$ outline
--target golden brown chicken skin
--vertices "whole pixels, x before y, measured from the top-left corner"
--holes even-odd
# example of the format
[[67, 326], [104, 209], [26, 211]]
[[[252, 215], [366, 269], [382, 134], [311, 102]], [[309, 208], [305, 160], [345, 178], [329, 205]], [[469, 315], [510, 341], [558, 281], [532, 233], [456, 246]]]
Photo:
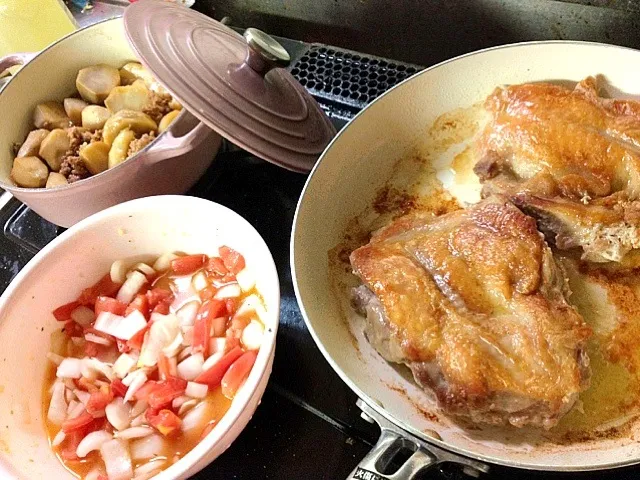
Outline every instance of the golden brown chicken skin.
[[534, 221], [503, 197], [491, 197], [468, 209], [437, 217], [426, 214], [415, 214], [399, 219], [377, 233], [368, 244], [354, 251], [350, 258], [353, 269], [364, 285], [355, 290], [355, 304], [366, 317], [365, 334], [374, 347], [388, 361], [407, 364], [412, 371], [417, 382], [427, 390], [433, 391], [444, 413], [466, 417], [474, 422], [552, 427], [573, 405], [581, 391], [588, 387], [590, 372], [585, 346], [590, 330], [575, 309], [566, 302], [567, 288], [563, 273], [556, 264]]
[[487, 196], [496, 193], [506, 194], [519, 206], [542, 221], [540, 227], [559, 249], [581, 248], [584, 259], [594, 262], [625, 262], [625, 257], [640, 247], [640, 204], [636, 203], [640, 196], [640, 103], [634, 101], [605, 99], [598, 96], [596, 79], [590, 77], [579, 83], [573, 90], [561, 86], [544, 83], [516, 85], [497, 89], [486, 101], [485, 105], [491, 119], [477, 142], [480, 159], [474, 170], [484, 184], [483, 194]]

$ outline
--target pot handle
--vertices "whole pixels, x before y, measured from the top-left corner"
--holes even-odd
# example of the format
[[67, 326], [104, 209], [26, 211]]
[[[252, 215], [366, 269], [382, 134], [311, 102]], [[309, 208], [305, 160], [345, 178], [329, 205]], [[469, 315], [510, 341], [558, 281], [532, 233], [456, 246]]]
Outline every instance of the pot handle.
[[[164, 134], [163, 140], [156, 145], [140, 155], [143, 155], [142, 163], [149, 165], [157, 163], [167, 159], [182, 155], [196, 148], [211, 132], [210, 128], [200, 121], [184, 135], [176, 136], [174, 129], [170, 127]], [[181, 123], [174, 120], [174, 125]]]
[[[362, 411], [361, 416], [370, 423], [377, 423], [381, 429], [381, 434], [378, 441], [369, 453], [350, 474], [347, 480], [412, 480], [420, 474], [422, 479], [425, 471], [432, 469], [442, 463], [454, 463], [460, 465], [467, 475], [476, 478], [490, 469], [487, 465], [449, 452], [434, 446], [423, 441], [394, 425], [362, 400], [358, 400], [357, 404]], [[394, 456], [403, 448], [413, 452], [405, 462], [392, 474], [382, 473], [391, 462]]]
[[[32, 59], [38, 54], [36, 53], [17, 53], [8, 55], [0, 58], [0, 74], [10, 67], [17, 65], [24, 65]], [[8, 76], [6, 77], [0, 77], [0, 88], [9, 81], [10, 77]]]

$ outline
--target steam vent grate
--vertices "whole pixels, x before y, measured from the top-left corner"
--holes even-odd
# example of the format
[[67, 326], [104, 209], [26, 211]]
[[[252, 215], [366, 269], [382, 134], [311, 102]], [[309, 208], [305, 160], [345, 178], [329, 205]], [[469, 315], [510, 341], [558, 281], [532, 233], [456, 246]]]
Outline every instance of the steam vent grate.
[[312, 44], [308, 50], [291, 66], [291, 73], [315, 97], [351, 107], [357, 111], [363, 108], [380, 95], [389, 89], [422, 69], [418, 66], [372, 56], [319, 44]]

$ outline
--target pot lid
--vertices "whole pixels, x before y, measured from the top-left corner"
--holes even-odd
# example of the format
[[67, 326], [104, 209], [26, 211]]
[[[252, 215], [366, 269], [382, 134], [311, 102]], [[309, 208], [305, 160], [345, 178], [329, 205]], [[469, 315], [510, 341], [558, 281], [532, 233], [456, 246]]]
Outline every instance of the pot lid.
[[277, 67], [287, 66], [290, 59], [286, 50], [271, 37], [256, 29], [248, 29], [243, 36], [205, 15], [176, 4], [154, 0], [143, 0], [126, 7], [124, 15], [124, 26], [129, 41], [140, 60], [166, 89], [194, 115], [215, 131], [257, 156], [288, 169], [300, 172], [309, 172], [320, 154], [335, 134], [335, 129], [317, 103], [286, 69]]

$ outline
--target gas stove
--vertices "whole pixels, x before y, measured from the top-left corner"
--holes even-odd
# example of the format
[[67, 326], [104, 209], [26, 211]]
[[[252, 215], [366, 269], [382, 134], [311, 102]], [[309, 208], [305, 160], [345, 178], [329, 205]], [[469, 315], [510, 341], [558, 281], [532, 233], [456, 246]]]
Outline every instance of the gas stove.
[[[375, 444], [380, 434], [377, 424], [365, 421], [355, 395], [339, 378], [324, 359], [306, 328], [295, 299], [289, 267], [289, 239], [295, 208], [307, 176], [287, 171], [259, 159], [227, 142], [208, 171], [188, 194], [209, 199], [227, 206], [246, 218], [261, 234], [271, 249], [278, 268], [282, 298], [281, 315], [273, 373], [261, 404], [248, 426], [228, 450], [211, 465], [193, 478], [199, 479], [342, 479], [347, 477]], [[312, 94], [339, 129], [377, 96], [418, 71], [422, 67], [320, 44], [309, 44], [285, 38], [277, 38], [292, 55], [290, 71]], [[0, 212], [0, 225], [4, 228], [0, 238], [0, 292], [4, 290], [12, 279], [35, 253], [61, 233], [62, 229], [42, 219], [15, 199], [10, 199]], [[640, 466], [603, 473], [540, 473], [493, 466], [481, 478], [500, 480], [513, 478], [566, 480], [575, 479], [631, 480], [640, 477]], [[420, 474], [416, 478], [457, 480], [471, 477], [460, 465], [446, 463]], [[94, 11], [94, 21], [99, 19]]]

